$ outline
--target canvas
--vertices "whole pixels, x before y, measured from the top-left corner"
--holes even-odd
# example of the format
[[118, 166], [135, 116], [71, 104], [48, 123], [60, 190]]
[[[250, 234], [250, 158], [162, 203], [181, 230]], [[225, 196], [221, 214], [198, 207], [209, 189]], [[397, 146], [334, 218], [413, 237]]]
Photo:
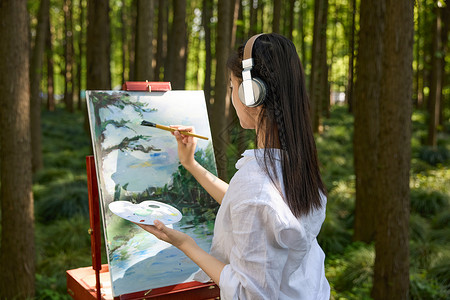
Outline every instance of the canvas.
[[181, 165], [178, 160], [176, 139], [169, 132], [151, 127], [141, 126], [142, 119], [165, 125], [181, 125], [194, 126], [197, 133], [209, 138], [209, 140], [198, 139], [195, 156], [197, 161], [211, 172], [216, 174], [210, 129], [203, 91], [134, 92], [126, 91], [87, 91], [88, 112], [99, 186], [101, 209], [112, 288], [112, 292], [114, 296], [192, 281], [193, 275], [200, 269], [178, 249], [156, 238], [132, 223], [115, 215], [109, 210], [108, 205], [114, 201], [127, 201], [137, 204], [147, 201], [156, 201], [168, 204], [179, 210], [183, 214], [182, 220], [169, 226], [186, 233], [195, 239], [201, 248], [208, 252], [212, 239], [214, 221], [218, 205]]

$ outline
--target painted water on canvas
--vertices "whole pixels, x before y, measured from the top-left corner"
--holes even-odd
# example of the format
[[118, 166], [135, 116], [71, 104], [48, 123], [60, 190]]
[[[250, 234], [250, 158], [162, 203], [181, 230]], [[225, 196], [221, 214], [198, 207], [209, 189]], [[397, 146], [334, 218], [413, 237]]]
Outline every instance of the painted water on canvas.
[[136, 204], [150, 200], [166, 203], [175, 207], [184, 215], [181, 221], [170, 226], [191, 235], [205, 251], [209, 251], [212, 238], [215, 215], [218, 205], [180, 164], [178, 158], [176, 141], [170, 132], [140, 125], [142, 120], [164, 125], [183, 125], [194, 126], [198, 134], [209, 137], [208, 141], [199, 139], [195, 155], [197, 161], [210, 171], [216, 173], [209, 123], [203, 91], [183, 91], [155, 92], [150, 93], [122, 91], [87, 91], [88, 110], [100, 192], [100, 198], [109, 267], [114, 296], [191, 281], [194, 273], [200, 269], [180, 251], [171, 245], [157, 239], [134, 224], [115, 215], [107, 207], [113, 201], [128, 201]]

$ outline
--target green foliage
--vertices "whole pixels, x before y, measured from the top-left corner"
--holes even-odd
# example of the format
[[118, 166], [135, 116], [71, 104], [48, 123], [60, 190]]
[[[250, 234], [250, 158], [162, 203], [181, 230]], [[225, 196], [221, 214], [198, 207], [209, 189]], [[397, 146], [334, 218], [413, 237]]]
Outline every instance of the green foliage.
[[353, 210], [354, 186], [351, 185], [344, 182], [341, 182], [330, 191], [328, 197], [326, 218], [322, 226], [320, 233], [318, 237], [318, 241], [326, 254], [335, 254], [342, 253], [347, 246], [351, 243], [352, 230]]
[[79, 216], [74, 218], [59, 220], [47, 225], [38, 223], [36, 227], [37, 268], [36, 279], [38, 299], [46, 299], [56, 297], [67, 294], [66, 289], [65, 270], [91, 265], [90, 248], [90, 236], [87, 231], [89, 227], [89, 218]]
[[439, 191], [433, 190], [416, 189], [412, 188], [410, 193], [411, 203], [411, 211], [419, 214], [425, 217], [429, 217], [439, 212], [444, 210], [449, 207], [450, 201], [450, 196]]
[[428, 278], [426, 272], [422, 272], [424, 273], [419, 273], [411, 274], [410, 279], [410, 299], [415, 300], [436, 299], [440, 299], [444, 300], [449, 298], [450, 294], [449, 290], [444, 286], [432, 279]]
[[441, 146], [440, 147], [422, 146], [419, 150], [419, 151], [418, 155], [420, 159], [434, 166], [448, 162], [450, 159], [450, 151], [447, 147]]
[[78, 181], [50, 184], [47, 191], [42, 193], [43, 195], [37, 199], [35, 206], [36, 216], [39, 221], [44, 222], [50, 222], [59, 219], [70, 218], [76, 215], [82, 215], [87, 217], [89, 215], [88, 196], [86, 178], [80, 178]]
[[373, 245], [367, 245], [362, 243], [356, 242], [346, 248], [343, 254], [329, 258], [326, 263], [326, 274], [331, 286], [332, 297], [336, 299], [371, 299], [369, 295], [372, 285], [373, 268], [375, 256], [374, 248]]

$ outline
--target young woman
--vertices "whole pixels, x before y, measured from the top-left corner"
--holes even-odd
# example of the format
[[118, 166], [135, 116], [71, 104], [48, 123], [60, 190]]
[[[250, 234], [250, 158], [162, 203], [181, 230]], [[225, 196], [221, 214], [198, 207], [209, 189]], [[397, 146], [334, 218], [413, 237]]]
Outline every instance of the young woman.
[[180, 162], [221, 206], [216, 217], [214, 236], [210, 254], [202, 250], [190, 236], [172, 229], [155, 220], [155, 226], [139, 225], [144, 229], [181, 250], [189, 257], [220, 287], [222, 299], [330, 299], [330, 288], [324, 273], [324, 254], [316, 239], [325, 218], [326, 196], [319, 170], [316, 148], [310, 123], [308, 98], [306, 92], [303, 70], [294, 45], [291, 41], [278, 34], [261, 34], [253, 37], [229, 58], [227, 65], [231, 72], [232, 101], [243, 128], [256, 130], [257, 149], [246, 150], [235, 166], [238, 170], [228, 185], [207, 171], [193, 159], [197, 140], [178, 131], [195, 131], [192, 127], [173, 126], [179, 130], [174, 132], [177, 141]]

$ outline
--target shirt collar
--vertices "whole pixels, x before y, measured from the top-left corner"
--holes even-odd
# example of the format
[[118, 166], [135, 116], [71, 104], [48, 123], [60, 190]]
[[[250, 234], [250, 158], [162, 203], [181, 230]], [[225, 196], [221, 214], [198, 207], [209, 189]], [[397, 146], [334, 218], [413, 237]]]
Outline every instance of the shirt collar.
[[[257, 158], [263, 158], [265, 149], [248, 149], [244, 151], [241, 158], [237, 161], [235, 166], [237, 168], [235, 169], [239, 169], [243, 166], [248, 162]], [[274, 151], [274, 157], [278, 160], [280, 159], [281, 153], [282, 150], [280, 149], [271, 148], [270, 150]]]

